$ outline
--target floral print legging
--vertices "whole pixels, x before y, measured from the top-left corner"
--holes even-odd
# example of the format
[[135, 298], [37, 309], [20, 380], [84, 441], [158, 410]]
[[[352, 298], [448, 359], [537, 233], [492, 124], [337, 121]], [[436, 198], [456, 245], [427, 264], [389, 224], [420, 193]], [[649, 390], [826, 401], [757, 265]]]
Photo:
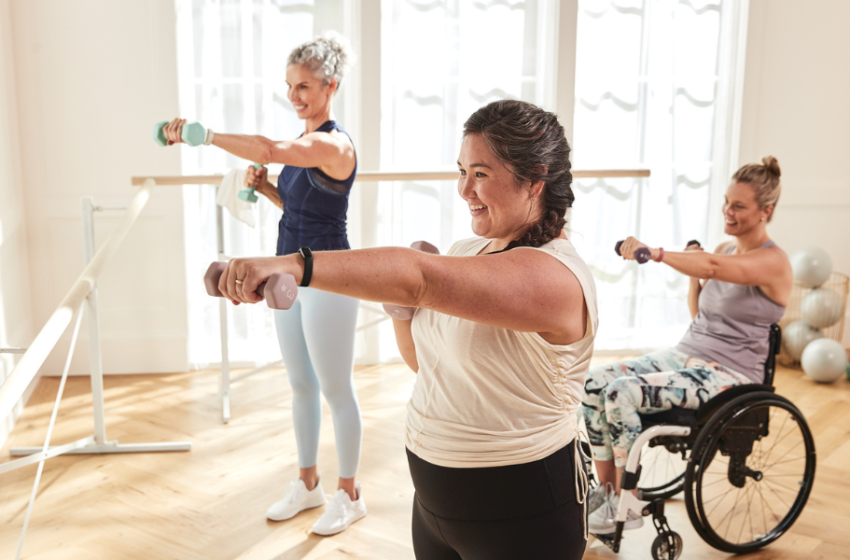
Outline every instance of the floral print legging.
[[631, 447], [641, 432], [640, 413], [645, 414], [661, 412], [676, 406], [695, 410], [714, 396], [731, 387], [752, 382], [748, 377], [714, 362], [709, 363], [671, 348], [653, 352], [637, 358], [591, 368], [586, 379], [582, 400], [584, 417], [594, 458], [598, 460], [614, 460], [616, 467], [624, 467]]

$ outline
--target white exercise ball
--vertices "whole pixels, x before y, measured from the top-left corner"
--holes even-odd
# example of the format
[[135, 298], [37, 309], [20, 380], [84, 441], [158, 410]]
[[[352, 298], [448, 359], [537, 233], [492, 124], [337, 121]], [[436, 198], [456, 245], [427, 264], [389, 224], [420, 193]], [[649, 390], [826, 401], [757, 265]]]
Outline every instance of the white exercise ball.
[[784, 328], [782, 334], [782, 343], [787, 353], [796, 361], [800, 361], [803, 351], [810, 342], [823, 337], [822, 333], [804, 321], [795, 321]]
[[812, 342], [804, 349], [801, 360], [803, 369], [807, 375], [817, 382], [826, 383], [834, 382], [843, 374], [848, 362], [847, 352], [839, 342], [825, 337]]
[[816, 247], [806, 247], [793, 252], [790, 256], [794, 279], [807, 284], [815, 286], [822, 284], [828, 280], [832, 271], [832, 260], [828, 253], [823, 249]]
[[833, 290], [826, 288], [815, 288], [803, 298], [801, 305], [801, 313], [803, 321], [816, 328], [824, 328], [832, 326], [840, 320], [844, 312], [844, 304], [842, 296]]

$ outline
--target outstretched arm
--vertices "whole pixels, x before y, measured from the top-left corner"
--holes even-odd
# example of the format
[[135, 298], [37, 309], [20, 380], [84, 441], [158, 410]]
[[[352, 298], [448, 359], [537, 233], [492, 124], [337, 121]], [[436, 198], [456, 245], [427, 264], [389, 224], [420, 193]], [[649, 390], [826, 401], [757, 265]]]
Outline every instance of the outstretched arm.
[[[756, 286], [771, 285], [776, 279], [786, 276], [786, 269], [791, 267], [782, 253], [771, 249], [758, 249], [742, 254], [734, 254], [730, 255], [697, 251], [673, 252], [664, 251], [663, 263], [688, 276], [706, 280], [712, 279], [737, 284]], [[630, 236], [622, 245], [620, 251], [624, 258], [633, 260], [636, 249], [647, 246]], [[660, 253], [659, 249], [650, 248], [652, 260], [658, 259]]]
[[[552, 343], [567, 344], [583, 338], [586, 318], [584, 296], [578, 280], [568, 268], [548, 254], [534, 249], [523, 248], [498, 254], [472, 257], [437, 256], [410, 249], [389, 247], [346, 251], [315, 252], [312, 287], [360, 299], [430, 309], [454, 316], [498, 327], [525, 332], [537, 332]], [[242, 302], [253, 303], [262, 299], [253, 291], [274, 272], [291, 273], [300, 284], [303, 272], [303, 259], [297, 255], [231, 260], [218, 285], [223, 294], [236, 303]]]
[[212, 144], [242, 158], [261, 164], [278, 163], [306, 168], [319, 167], [328, 172], [333, 178], [345, 179], [353, 172], [355, 163], [354, 148], [346, 136], [341, 134], [322, 132], [312, 132], [292, 141], [274, 141], [262, 136], [215, 133]]
[[[356, 164], [354, 148], [348, 137], [344, 133], [334, 132], [313, 132], [291, 141], [274, 141], [259, 135], [213, 133], [212, 144], [238, 157], [260, 164], [278, 163], [307, 168], [318, 167], [335, 179], [345, 179], [353, 173]], [[162, 129], [170, 144], [182, 143], [182, 127], [187, 121], [177, 117]]]

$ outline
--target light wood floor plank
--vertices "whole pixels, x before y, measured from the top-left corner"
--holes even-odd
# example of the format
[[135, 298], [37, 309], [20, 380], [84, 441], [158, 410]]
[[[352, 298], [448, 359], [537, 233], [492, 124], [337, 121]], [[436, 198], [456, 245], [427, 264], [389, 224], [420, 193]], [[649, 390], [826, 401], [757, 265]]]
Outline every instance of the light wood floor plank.
[[[220, 423], [217, 371], [110, 377], [106, 379], [107, 437], [124, 443], [192, 440], [192, 452], [60, 457], [47, 461], [24, 550], [24, 558], [60, 560], [75, 558], [119, 560], [143, 559], [336, 560], [413, 560], [409, 525], [413, 492], [404, 455], [404, 410], [416, 377], [403, 365], [358, 367], [355, 376], [364, 422], [363, 458], [359, 477], [370, 514], [340, 535], [324, 538], [309, 532], [323, 508], [308, 511], [285, 523], [268, 522], [263, 514], [269, 505], [282, 497], [297, 472], [297, 455], [291, 421], [291, 395], [284, 370], [271, 370], [232, 386], [232, 420], [227, 426]], [[806, 416], [816, 440], [819, 460], [815, 486], [807, 507], [791, 531], [772, 546], [748, 557], [752, 559], [850, 560], [850, 483], [850, 384], [843, 380], [831, 385], [815, 384], [796, 370], [779, 369], [776, 380], [778, 393], [788, 396]], [[0, 558], [13, 558], [35, 472], [35, 465], [0, 476]], [[54, 435], [54, 444], [72, 441], [92, 434], [91, 399], [88, 378], [71, 378], [67, 388]], [[8, 447], [42, 444], [58, 380], [43, 379], [0, 455], [0, 460], [9, 460]], [[706, 545], [692, 529], [682, 499], [672, 499], [667, 508], [669, 523], [684, 538], [686, 560], [715, 560], [731, 557]], [[590, 545], [585, 559], [646, 560], [655, 534], [649, 521], [642, 529], [626, 532], [621, 552], [616, 555], [599, 543]], [[338, 471], [329, 409], [324, 408], [320, 460], [326, 492], [333, 492]]]

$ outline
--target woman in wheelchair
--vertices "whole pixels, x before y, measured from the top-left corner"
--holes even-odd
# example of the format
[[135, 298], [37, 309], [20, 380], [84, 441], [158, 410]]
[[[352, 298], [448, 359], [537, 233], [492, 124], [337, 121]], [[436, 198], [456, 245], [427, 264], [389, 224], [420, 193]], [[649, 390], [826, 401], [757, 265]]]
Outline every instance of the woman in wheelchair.
[[[690, 277], [689, 306], [693, 320], [688, 330], [676, 347], [656, 351], [640, 357], [590, 369], [584, 386], [583, 410], [599, 482], [589, 500], [589, 531], [601, 535], [615, 532], [614, 516], [619, 500], [620, 481], [629, 451], [642, 430], [639, 414], [659, 413], [674, 407], [696, 409], [716, 395], [734, 386], [763, 382], [771, 324], [779, 322], [791, 293], [793, 277], [788, 256], [769, 238], [766, 228], [774, 213], [780, 194], [780, 169], [776, 158], [765, 157], [762, 164], [748, 164], [737, 170], [726, 192], [723, 208], [726, 234], [733, 236], [734, 240], [720, 244], [713, 254], [703, 252], [699, 245], [691, 245], [683, 252], [666, 252], [661, 248], [650, 248], [652, 260], [665, 264]], [[624, 259], [634, 259], [636, 250], [647, 245], [630, 236], [619, 249]], [[629, 512], [624, 528], [631, 529], [643, 525], [643, 518], [636, 512]]]

